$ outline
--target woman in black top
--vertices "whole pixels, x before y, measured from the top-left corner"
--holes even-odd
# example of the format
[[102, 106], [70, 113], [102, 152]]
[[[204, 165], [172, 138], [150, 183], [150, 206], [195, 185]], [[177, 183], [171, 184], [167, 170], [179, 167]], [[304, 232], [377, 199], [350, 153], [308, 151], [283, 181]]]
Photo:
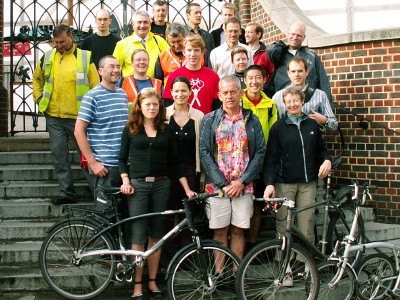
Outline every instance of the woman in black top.
[[[170, 165], [174, 166], [176, 174], [188, 198], [195, 194], [190, 189], [184, 174], [183, 168], [179, 160], [175, 139], [165, 122], [166, 116], [162, 100], [156, 90], [152, 88], [147, 88], [139, 92], [137, 99], [134, 103], [127, 124], [122, 133], [121, 148], [119, 159], [119, 168], [123, 184], [120, 189], [122, 193], [128, 195], [129, 216], [135, 216], [147, 213], [164, 211], [167, 207], [170, 185], [170, 181], [167, 176]], [[150, 248], [164, 235], [164, 221], [162, 217], [157, 217], [148, 222], [144, 219], [132, 222], [132, 249], [143, 251], [145, 242]], [[158, 251], [148, 259], [149, 282], [149, 294], [155, 298], [164, 298], [164, 293], [158, 289], [155, 279], [157, 274], [161, 251]], [[135, 283], [132, 299], [143, 299], [142, 286], [142, 268], [136, 268]]]
[[[188, 100], [192, 92], [190, 81], [185, 77], [181, 76], [177, 76], [173, 81], [171, 85], [171, 94], [175, 102], [166, 108], [167, 120], [169, 124], [169, 129], [175, 137], [177, 145], [178, 153], [179, 157], [184, 169], [184, 174], [187, 180], [191, 190], [196, 192], [200, 191], [200, 178], [201, 168], [199, 151], [200, 125], [202, 119], [204, 115], [203, 112], [192, 107], [188, 104]], [[191, 241], [191, 232], [186, 230], [180, 233], [179, 236], [170, 241], [167, 241], [164, 245], [160, 265], [161, 269], [166, 268], [178, 249], [180, 249]], [[170, 174], [171, 184], [168, 209], [182, 208], [181, 199], [186, 197], [186, 193], [179, 182], [175, 174]], [[175, 218], [167, 218], [166, 223], [166, 228], [172, 228], [175, 224]], [[200, 207], [194, 206], [196, 217], [200, 211]]]

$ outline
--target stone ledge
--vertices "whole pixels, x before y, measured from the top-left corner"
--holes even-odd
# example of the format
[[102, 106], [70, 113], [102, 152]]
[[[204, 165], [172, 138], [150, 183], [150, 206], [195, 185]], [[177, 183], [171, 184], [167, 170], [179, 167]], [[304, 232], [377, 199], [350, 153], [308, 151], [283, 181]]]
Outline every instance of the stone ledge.
[[365, 31], [349, 33], [337, 35], [329, 35], [308, 39], [308, 46], [311, 48], [319, 48], [336, 45], [340, 45], [352, 43], [370, 41], [389, 40], [396, 39], [400, 38], [400, 28], [390, 28], [391, 29]]

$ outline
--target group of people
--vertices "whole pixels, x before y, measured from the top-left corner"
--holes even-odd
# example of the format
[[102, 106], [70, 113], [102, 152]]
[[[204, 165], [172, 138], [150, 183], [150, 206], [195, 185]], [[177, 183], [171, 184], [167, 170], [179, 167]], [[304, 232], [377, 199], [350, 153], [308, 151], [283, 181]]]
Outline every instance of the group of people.
[[[211, 197], [206, 212], [214, 239], [229, 247], [242, 259], [246, 247], [245, 231], [250, 229], [249, 246], [256, 242], [260, 224], [261, 208], [253, 205], [253, 195], [266, 198], [284, 196], [294, 200], [298, 206], [308, 205], [315, 198], [317, 178], [327, 176], [331, 169], [330, 157], [323, 140], [322, 133], [324, 129], [333, 130], [337, 129], [337, 120], [332, 111], [329, 96], [318, 83], [329, 84], [318, 57], [301, 44], [305, 37], [305, 25], [300, 22], [293, 24], [288, 32], [288, 46], [283, 63], [276, 71], [266, 55], [266, 46], [262, 43], [263, 27], [251, 21], [243, 30], [234, 4], [224, 3], [221, 14], [225, 22], [221, 27], [210, 33], [200, 28], [202, 18], [200, 4], [190, 3], [186, 10], [188, 21], [186, 26], [166, 21], [168, 7], [166, 2], [158, 0], [153, 4], [153, 21], [147, 12], [137, 10], [132, 17], [133, 34], [122, 40], [112, 37], [109, 28], [111, 21], [110, 13], [102, 8], [96, 15], [97, 33], [85, 40], [81, 50], [74, 45], [71, 27], [59, 24], [53, 31], [54, 49], [46, 53], [38, 64], [33, 77], [34, 98], [46, 118], [56, 173], [60, 184], [60, 198], [52, 200], [55, 205], [77, 202], [68, 156], [69, 142], [77, 143], [79, 151], [88, 162], [87, 176], [96, 201], [98, 184], [120, 186], [121, 192], [126, 195], [127, 215], [131, 216], [177, 208], [182, 197], [190, 197], [204, 190], [208, 192], [221, 192], [221, 197]], [[150, 221], [140, 220], [131, 223], [129, 246], [136, 250], [144, 250], [146, 243], [149, 248], [165, 234], [165, 221], [161, 216]], [[148, 259], [148, 290], [153, 298], [163, 298], [165, 293], [158, 288], [156, 281], [161, 255], [159, 250]], [[313, 239], [313, 212], [308, 210], [298, 217], [299, 227]], [[143, 299], [143, 270], [138, 268], [135, 275], [132, 299]], [[269, 80], [273, 80], [278, 90], [271, 99], [262, 91]], [[285, 231], [281, 224], [277, 222], [278, 233]], [[282, 209], [277, 219], [283, 219], [285, 213]]]

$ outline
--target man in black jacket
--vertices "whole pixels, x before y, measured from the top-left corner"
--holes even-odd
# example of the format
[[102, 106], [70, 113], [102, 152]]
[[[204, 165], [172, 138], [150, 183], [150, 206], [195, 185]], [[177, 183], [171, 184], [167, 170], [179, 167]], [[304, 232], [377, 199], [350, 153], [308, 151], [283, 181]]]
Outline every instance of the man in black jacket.
[[306, 60], [309, 72], [307, 78], [307, 82], [308, 86], [314, 89], [319, 89], [325, 92], [332, 107], [333, 101], [329, 80], [320, 57], [312, 51], [302, 44], [306, 36], [306, 25], [302, 22], [296, 22], [290, 26], [287, 37], [288, 41], [288, 45], [284, 50], [279, 66], [275, 65], [274, 59], [272, 61], [275, 66], [276, 73], [274, 79], [271, 83], [274, 90], [271, 94], [276, 92], [286, 87], [291, 84], [290, 78], [288, 76], [287, 72], [289, 60], [295, 56], [300, 56]]

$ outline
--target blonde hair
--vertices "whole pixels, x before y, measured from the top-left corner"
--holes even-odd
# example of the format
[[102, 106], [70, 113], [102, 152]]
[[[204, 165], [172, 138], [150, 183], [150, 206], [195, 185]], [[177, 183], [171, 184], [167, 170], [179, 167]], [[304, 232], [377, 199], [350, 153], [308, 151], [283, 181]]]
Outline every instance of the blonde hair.
[[134, 56], [138, 53], [142, 52], [146, 53], [148, 58], [149, 58], [149, 54], [148, 53], [145, 49], [139, 48], [137, 49], [135, 49], [132, 54], [131, 57], [131, 61], [133, 64]]
[[192, 44], [190, 45], [196, 48], [201, 48], [202, 53], [205, 49], [205, 43], [203, 39], [200, 35], [191, 33], [192, 34], [188, 34], [185, 38], [184, 45], [185, 48], [187, 43], [188, 43]]

